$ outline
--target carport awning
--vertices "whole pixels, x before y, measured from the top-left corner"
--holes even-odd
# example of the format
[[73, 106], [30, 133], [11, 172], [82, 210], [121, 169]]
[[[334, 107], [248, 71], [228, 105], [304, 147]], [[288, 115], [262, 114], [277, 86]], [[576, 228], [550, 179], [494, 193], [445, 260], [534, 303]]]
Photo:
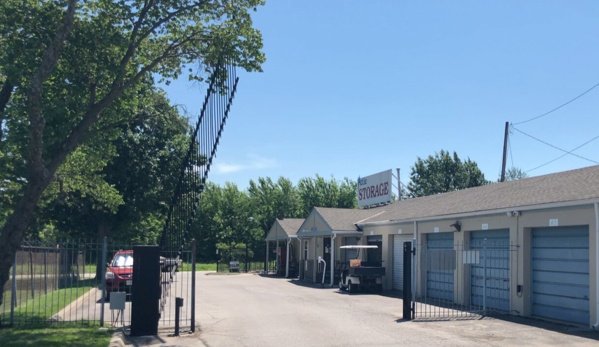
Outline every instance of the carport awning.
[[362, 236], [363, 232], [362, 231], [352, 230], [334, 230], [332, 231], [307, 231], [299, 233], [299, 238], [303, 238], [324, 237], [328, 237], [332, 236], [336, 234], [343, 237], [348, 236]]

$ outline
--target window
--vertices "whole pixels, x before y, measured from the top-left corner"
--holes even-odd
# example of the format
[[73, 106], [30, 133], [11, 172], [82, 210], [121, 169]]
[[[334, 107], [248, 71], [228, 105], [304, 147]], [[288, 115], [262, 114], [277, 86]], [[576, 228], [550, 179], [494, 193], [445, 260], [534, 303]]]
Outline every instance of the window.
[[119, 254], [114, 260], [112, 266], [119, 267], [133, 266], [133, 255], [131, 254]]

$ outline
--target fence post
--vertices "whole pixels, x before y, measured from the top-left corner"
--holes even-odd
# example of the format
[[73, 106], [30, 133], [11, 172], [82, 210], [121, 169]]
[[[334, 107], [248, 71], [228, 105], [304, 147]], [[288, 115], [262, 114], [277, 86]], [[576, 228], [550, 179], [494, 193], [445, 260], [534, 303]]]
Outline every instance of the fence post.
[[103, 327], [104, 325], [105, 298], [106, 283], [105, 274], [106, 265], [107, 249], [107, 237], [104, 237], [103, 241], [102, 256], [102, 263], [100, 264], [101, 268], [100, 275], [101, 273], [101, 303], [100, 322], [100, 326]]
[[411, 291], [412, 283], [411, 279], [412, 275], [411, 273], [412, 267], [411, 263], [412, 257], [412, 243], [408, 241], [403, 243], [403, 308], [403, 320], [412, 320], [411, 299], [412, 294]]
[[192, 276], [191, 281], [192, 279], [191, 300], [191, 331], [195, 333], [195, 310], [196, 276], [196, 246], [197, 242], [194, 238], [192, 241]]
[[415, 319], [417, 314], [416, 309], [416, 295], [418, 287], [416, 282], [417, 258], [416, 253], [417, 255], [417, 240], [414, 236], [413, 243], [412, 254], [412, 269], [411, 276], [412, 282], [411, 280], [412, 290], [412, 318]]
[[16, 277], [17, 257], [17, 253], [15, 253], [15, 256], [12, 271], [12, 275], [11, 296], [11, 301], [10, 322], [11, 328], [14, 324], [14, 314], [16, 303]]
[[483, 315], [486, 315], [486, 307], [487, 287], [487, 252], [486, 243], [487, 239], [485, 238], [484, 237], [483, 244]]

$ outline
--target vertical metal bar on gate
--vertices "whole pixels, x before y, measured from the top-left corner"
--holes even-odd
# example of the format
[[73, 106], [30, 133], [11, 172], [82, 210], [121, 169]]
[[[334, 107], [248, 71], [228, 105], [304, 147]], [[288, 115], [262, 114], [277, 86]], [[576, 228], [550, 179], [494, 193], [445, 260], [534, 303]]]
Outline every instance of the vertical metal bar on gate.
[[416, 237], [414, 237], [413, 242], [413, 253], [412, 255], [413, 259], [412, 266], [412, 274], [411, 272], [412, 280], [412, 316], [415, 320], [416, 316], [416, 293], [417, 289], [416, 280], [417, 258], [416, 253], [417, 255], [417, 248]]
[[11, 295], [11, 301], [10, 322], [10, 326], [13, 326], [14, 322], [14, 314], [16, 303], [16, 277], [17, 257], [17, 253], [15, 253], [14, 261], [12, 270], [12, 274]]
[[191, 294], [191, 331], [195, 333], [195, 306], [196, 272], [196, 246], [197, 242], [194, 238], [192, 241], [192, 269], [191, 287], [192, 285]]
[[103, 327], [104, 325], [104, 320], [105, 302], [106, 292], [105, 294], [106, 287], [105, 270], [106, 266], [107, 248], [107, 237], [104, 237], [103, 241], [102, 256], [102, 263], [100, 264], [101, 268], [100, 274], [101, 276], [101, 303], [100, 322], [100, 326]]
[[486, 306], [487, 286], [487, 251], [486, 244], [487, 238], [484, 238], [483, 243], [483, 315], [486, 315]]

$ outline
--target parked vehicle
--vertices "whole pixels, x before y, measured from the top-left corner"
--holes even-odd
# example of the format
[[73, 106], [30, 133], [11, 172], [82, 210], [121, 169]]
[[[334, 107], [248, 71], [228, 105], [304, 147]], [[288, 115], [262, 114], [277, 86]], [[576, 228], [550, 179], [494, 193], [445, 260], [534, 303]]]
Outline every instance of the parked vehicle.
[[[112, 260], [107, 264], [108, 269], [105, 275], [106, 283], [106, 299], [109, 300], [111, 292], [122, 292], [131, 293], [133, 270], [133, 250], [118, 250], [115, 254]], [[166, 258], [161, 256], [160, 259], [161, 272], [171, 272], [175, 267], [175, 270], [182, 266], [182, 261], [170, 258]]]
[[105, 275], [106, 283], [105, 290], [106, 288], [106, 299], [109, 300], [111, 292], [125, 292], [130, 293], [131, 291], [133, 270], [133, 250], [119, 250], [108, 264], [108, 270]]
[[358, 251], [355, 259], [350, 259], [350, 267], [342, 272], [340, 276], [339, 285], [339, 290], [347, 290], [351, 293], [366, 289], [370, 289], [379, 293], [383, 291], [382, 278], [385, 274], [385, 268], [381, 266], [377, 266], [366, 262], [362, 262], [359, 257], [361, 249], [366, 249], [379, 248], [375, 245], [349, 245], [345, 246], [341, 246], [341, 249], [357, 249]]

